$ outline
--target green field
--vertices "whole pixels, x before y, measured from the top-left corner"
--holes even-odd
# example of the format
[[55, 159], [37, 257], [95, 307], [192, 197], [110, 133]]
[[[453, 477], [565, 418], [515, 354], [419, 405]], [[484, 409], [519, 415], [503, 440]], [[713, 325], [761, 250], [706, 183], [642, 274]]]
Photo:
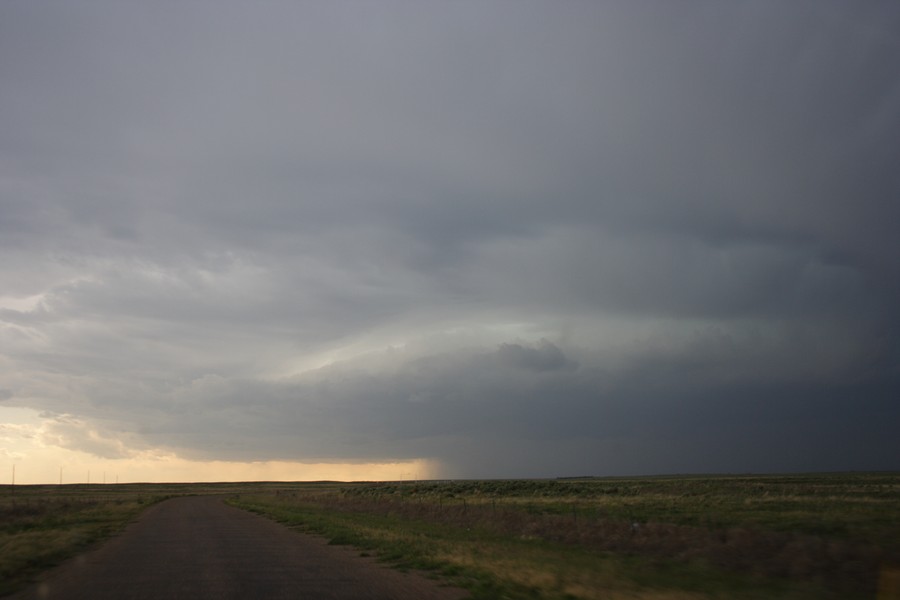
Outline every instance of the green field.
[[535, 480], [370, 483], [253, 483], [221, 484], [16, 486], [14, 496], [8, 486], [0, 502], [0, 594], [9, 592], [42, 570], [116, 532], [152, 502], [178, 494], [224, 494], [234, 505], [269, 516], [301, 530], [324, 534], [335, 543], [351, 544], [400, 568], [416, 568], [471, 590], [475, 598], [625, 599], [779, 598], [788, 599], [867, 598], [881, 600], [900, 598], [900, 473], [771, 476], [712, 476]]
[[900, 474], [836, 474], [824, 475], [713, 477], [597, 478], [570, 480], [422, 482], [355, 484], [336, 489], [288, 490], [264, 495], [242, 496], [233, 503], [307, 530], [323, 533], [338, 543], [350, 543], [405, 568], [428, 569], [472, 590], [478, 598], [791, 598], [897, 598], [900, 561]]

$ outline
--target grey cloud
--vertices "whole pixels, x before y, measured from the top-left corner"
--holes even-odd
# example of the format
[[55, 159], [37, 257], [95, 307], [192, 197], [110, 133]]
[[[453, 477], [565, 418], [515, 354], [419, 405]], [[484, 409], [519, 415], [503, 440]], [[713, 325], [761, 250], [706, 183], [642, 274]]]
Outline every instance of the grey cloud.
[[[440, 458], [459, 473], [774, 468], [780, 464], [775, 449], [765, 459], [750, 448], [786, 405], [816, 415], [796, 446], [811, 457], [841, 430], [838, 419], [814, 412], [818, 397], [847, 427], [842, 432], [860, 448], [845, 458], [797, 460], [792, 465], [874, 465], [875, 448], [890, 448], [874, 415], [891, 415], [900, 346], [900, 176], [894, 165], [900, 139], [899, 12], [891, 3], [262, 4], [192, 2], [175, 8], [135, 2], [4, 3], [0, 6], [0, 387], [18, 391], [6, 400], [83, 419], [87, 431], [121, 431], [194, 457], [359, 459], [419, 455]], [[790, 427], [773, 427], [773, 447], [788, 451]], [[65, 444], [101, 444], [92, 438], [67, 432]], [[446, 347], [428, 348], [429, 335], [447, 333]], [[728, 419], [749, 410], [747, 429]], [[603, 323], [616, 322], [616, 339], [605, 337]], [[407, 344], [399, 356], [373, 350]], [[688, 422], [703, 430], [692, 442]]]
[[133, 448], [127, 447], [120, 435], [111, 434], [107, 432], [100, 432], [87, 423], [70, 415], [57, 415], [44, 413], [43, 417], [47, 419], [40, 435], [42, 443], [85, 452], [102, 458], [115, 459], [133, 456], [137, 451]]
[[539, 346], [535, 348], [525, 347], [519, 344], [503, 343], [496, 352], [501, 364], [507, 364], [524, 369], [536, 371], [549, 371], [561, 369], [570, 369], [577, 368], [577, 363], [567, 359], [564, 353], [555, 345], [545, 340], [541, 340]]
[[[327, 368], [295, 381], [264, 384], [209, 377], [193, 382], [147, 419], [140, 435], [150, 444], [163, 444], [191, 457], [254, 460], [303, 456], [313, 459], [380, 459], [419, 455], [440, 458], [448, 471], [494, 476], [505, 473], [550, 475], [571, 469], [593, 472], [601, 467], [616, 472], [665, 470], [759, 470], [783, 453], [780, 469], [815, 468], [816, 456], [824, 452], [846, 468], [889, 468], [891, 455], [882, 451], [897, 447], [888, 424], [898, 411], [892, 396], [897, 378], [878, 376], [861, 385], [848, 375], [817, 383], [788, 369], [780, 377], [761, 367], [755, 348], [732, 341], [730, 356], [723, 356], [722, 342], [709, 339], [679, 351], [634, 357], [625, 369], [607, 370], [586, 355], [579, 370], [534, 371], [504, 364], [500, 352], [494, 350], [393, 358], [399, 361], [393, 369], [366, 372], [367, 360]], [[837, 457], [829, 449], [833, 439], [850, 439], [864, 429], [871, 437], [847, 456]], [[791, 348], [773, 348], [780, 354], [767, 360], [782, 361], [793, 352]], [[853, 417], [843, 407], [856, 392]], [[803, 432], [815, 432], [816, 443], [807, 442]], [[625, 456], [610, 454], [617, 447]]]

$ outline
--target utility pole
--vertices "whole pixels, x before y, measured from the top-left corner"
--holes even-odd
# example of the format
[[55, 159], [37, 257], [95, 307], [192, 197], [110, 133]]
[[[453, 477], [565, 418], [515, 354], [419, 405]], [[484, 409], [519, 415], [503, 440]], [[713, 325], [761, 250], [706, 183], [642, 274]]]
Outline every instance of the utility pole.
[[64, 468], [60, 467], [59, 474], [59, 485], [62, 485], [63, 469]]

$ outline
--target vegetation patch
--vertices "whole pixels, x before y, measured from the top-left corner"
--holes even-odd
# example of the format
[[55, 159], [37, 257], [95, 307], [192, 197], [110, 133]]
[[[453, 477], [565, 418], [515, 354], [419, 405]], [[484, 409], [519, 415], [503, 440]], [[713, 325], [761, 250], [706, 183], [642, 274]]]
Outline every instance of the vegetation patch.
[[101, 486], [73, 485], [69, 486], [19, 486], [7, 488], [7, 493], [0, 497], [0, 595], [8, 594], [25, 585], [42, 571], [90, 547], [99, 541], [119, 531], [149, 505], [168, 496], [159, 494], [147, 494], [147, 490], [132, 486]]
[[116, 485], [8, 486], [0, 497], [0, 596], [12, 592], [35, 578], [38, 573], [116, 533], [152, 503], [175, 495], [220, 494], [232, 504], [266, 515], [298, 529], [325, 535], [334, 543], [352, 545], [399, 568], [425, 570], [437, 578], [470, 589], [474, 598], [545, 599], [765, 600], [862, 599], [891, 600], [900, 598], [900, 474], [858, 474], [714, 477], [585, 478], [557, 480], [337, 483], [120, 484]]
[[[286, 484], [263, 482], [249, 483], [155, 484], [115, 484], [9, 485], [0, 487], [0, 596], [9, 594], [32, 582], [38, 574], [91, 547], [121, 530], [152, 504], [173, 496], [209, 494], [235, 495], [251, 490], [257, 493], [274, 493], [284, 489]], [[326, 491], [332, 488], [326, 483], [312, 484], [287, 484], [291, 490], [300, 489]]]
[[473, 591], [474, 597], [543, 598], [887, 598], [900, 557], [900, 476], [893, 474], [770, 476], [507, 481], [419, 482], [356, 484], [325, 490], [285, 490], [278, 493], [242, 497], [234, 503], [304, 529], [324, 534], [336, 543], [354, 545], [404, 568], [427, 569]]

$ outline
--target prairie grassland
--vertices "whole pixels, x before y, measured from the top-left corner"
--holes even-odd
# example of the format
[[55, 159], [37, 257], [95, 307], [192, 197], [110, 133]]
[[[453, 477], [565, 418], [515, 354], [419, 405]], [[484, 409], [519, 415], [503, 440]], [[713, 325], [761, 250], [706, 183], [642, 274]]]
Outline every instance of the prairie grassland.
[[62, 486], [36, 485], [22, 485], [13, 487], [7, 485], [0, 496], [0, 595], [10, 593], [29, 581], [37, 573], [87, 548], [121, 529], [145, 508], [166, 496], [165, 492], [129, 485], [66, 485]]
[[[284, 484], [261, 483], [180, 484], [111, 484], [21, 485], [0, 487], [0, 597], [27, 585], [39, 573], [87, 549], [121, 530], [145, 509], [163, 499], [181, 495], [246, 493], [249, 489], [262, 494], [284, 489]], [[288, 484], [290, 489], [324, 492], [334, 488], [326, 484]]]
[[305, 530], [325, 534], [335, 543], [350, 544], [403, 568], [427, 569], [438, 577], [471, 589], [475, 598], [623, 599], [680, 600], [696, 599], [900, 599], [900, 473], [782, 476], [617, 478], [559, 480], [366, 483], [271, 483], [21, 486], [0, 488], [0, 596], [15, 590], [45, 569], [117, 532], [153, 502], [172, 496], [190, 494], [222, 494], [238, 505]]
[[331, 490], [282, 490], [276, 494], [241, 496], [233, 503], [305, 529], [325, 534], [336, 543], [349, 543], [404, 567], [428, 569], [472, 590], [476, 598], [782, 598], [786, 599], [853, 598], [900, 598], [896, 585], [900, 556], [900, 474], [838, 474], [830, 475], [641, 478], [522, 481], [479, 481], [354, 484]]

